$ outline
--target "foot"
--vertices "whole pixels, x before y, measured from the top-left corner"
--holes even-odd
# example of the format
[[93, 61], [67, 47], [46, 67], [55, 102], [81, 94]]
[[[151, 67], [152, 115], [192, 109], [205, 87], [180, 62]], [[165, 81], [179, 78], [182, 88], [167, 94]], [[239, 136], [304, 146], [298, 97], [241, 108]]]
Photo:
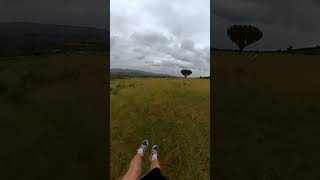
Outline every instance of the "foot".
[[141, 154], [139, 155], [144, 156], [146, 150], [148, 146], [148, 140], [144, 140], [140, 146], [137, 150], [137, 154]]
[[158, 146], [156, 145], [154, 145], [151, 150], [150, 160], [153, 161], [153, 160], [157, 160], [158, 152]]

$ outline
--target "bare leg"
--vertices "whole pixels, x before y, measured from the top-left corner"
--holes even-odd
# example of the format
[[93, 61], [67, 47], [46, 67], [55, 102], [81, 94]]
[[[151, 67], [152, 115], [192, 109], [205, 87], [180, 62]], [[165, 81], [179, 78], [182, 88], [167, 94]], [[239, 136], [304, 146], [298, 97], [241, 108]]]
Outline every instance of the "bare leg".
[[150, 170], [153, 170], [151, 169], [157, 168], [161, 169], [160, 166], [160, 165], [157, 159], [156, 160], [152, 160], [150, 166]]
[[158, 155], [158, 146], [156, 145], [155, 144], [152, 148], [150, 158], [150, 163], [151, 161], [150, 167], [150, 171], [155, 168], [159, 168], [160, 170], [160, 165], [157, 157]]
[[122, 179], [123, 180], [137, 180], [139, 178], [142, 171], [142, 156], [140, 154], [136, 154], [132, 160], [131, 160], [130, 164], [129, 169], [125, 175]]
[[129, 169], [125, 175], [122, 179], [123, 180], [137, 180], [139, 178], [142, 171], [142, 158], [144, 155], [145, 151], [148, 146], [148, 142], [149, 141], [145, 140], [143, 142], [137, 150], [137, 153], [131, 161], [130, 164]]

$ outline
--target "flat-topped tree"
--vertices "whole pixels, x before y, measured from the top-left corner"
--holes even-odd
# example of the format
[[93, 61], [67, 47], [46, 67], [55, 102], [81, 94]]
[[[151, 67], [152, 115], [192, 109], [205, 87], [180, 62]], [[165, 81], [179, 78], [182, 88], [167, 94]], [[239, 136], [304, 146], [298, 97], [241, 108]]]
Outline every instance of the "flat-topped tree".
[[185, 78], [191, 74], [192, 74], [192, 71], [187, 69], [183, 69], [182, 71], [181, 69], [182, 76], [183, 74]]
[[250, 25], [234, 25], [230, 27], [229, 27], [227, 31], [227, 33], [231, 41], [233, 41], [239, 47], [239, 51], [240, 53], [242, 52], [244, 48], [253, 43], [258, 41], [262, 38], [263, 34], [258, 28]]

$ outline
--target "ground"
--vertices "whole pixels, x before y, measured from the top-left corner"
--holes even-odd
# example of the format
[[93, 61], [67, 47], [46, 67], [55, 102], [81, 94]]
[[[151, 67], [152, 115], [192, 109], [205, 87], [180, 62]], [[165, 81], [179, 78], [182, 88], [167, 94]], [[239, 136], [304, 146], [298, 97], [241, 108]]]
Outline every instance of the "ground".
[[[111, 80], [110, 103], [110, 139], [111, 179], [118, 179], [122, 177], [128, 168], [129, 162], [135, 154], [138, 146], [144, 139], [148, 139], [151, 146], [156, 143], [159, 147], [159, 158], [162, 168], [163, 174], [172, 179], [209, 179], [210, 141], [210, 81], [206, 79], [158, 78], [143, 78], [139, 79], [131, 79]], [[144, 158], [144, 173], [148, 172], [149, 163], [150, 147]]]
[[63, 179], [103, 179], [106, 175], [107, 148], [106, 144], [107, 110], [107, 94], [105, 86], [107, 82], [107, 70], [106, 65], [108, 58], [108, 54], [104, 52], [91, 52], [87, 51], [58, 54], [32, 56], [0, 57], [0, 124], [1, 128], [0, 139], [2, 145], [0, 149], [1, 169], [0, 179]]
[[213, 89], [212, 93], [213, 99], [213, 119], [212, 130], [215, 135], [212, 139], [213, 167], [212, 172], [216, 180], [234, 179], [241, 180], [277, 180], [320, 179], [313, 175], [318, 173], [320, 157], [319, 153], [320, 147], [317, 139], [320, 135], [319, 127], [320, 123], [319, 118], [320, 84], [318, 78], [320, 74], [319, 69], [320, 65], [319, 56], [305, 55], [298, 55], [283, 53], [245, 53], [214, 51], [211, 54], [213, 70]]
[[[320, 65], [319, 56], [272, 53], [248, 53], [222, 52], [218, 51], [211, 54], [213, 71], [213, 90], [210, 95], [208, 79], [147, 79], [133, 79], [111, 80], [110, 107], [106, 106], [107, 92], [105, 87], [108, 83], [106, 75], [108, 70], [106, 64], [109, 54], [90, 52], [67, 53], [52, 55], [26, 56], [0, 58], [0, 124], [2, 128], [0, 140], [3, 145], [0, 149], [1, 169], [6, 169], [0, 175], [1, 179], [24, 179], [29, 176], [35, 179], [58, 179], [62, 177], [69, 179], [102, 179], [108, 170], [106, 166], [107, 152], [106, 142], [107, 110], [110, 108], [110, 162], [112, 179], [117, 179], [125, 173], [138, 145], [146, 138], [153, 144], [158, 144], [160, 149], [159, 159], [163, 167], [164, 174], [173, 179], [209, 179], [210, 144], [213, 155], [212, 172], [216, 180], [234, 179], [259, 180], [298, 180], [302, 179], [315, 180], [320, 178], [313, 175], [318, 174], [320, 158], [320, 147], [317, 139], [320, 135], [319, 106], [320, 96], [319, 69]], [[149, 151], [144, 160], [144, 172], [147, 172]], [[213, 120], [210, 124], [209, 106], [213, 106]], [[214, 103], [208, 102], [211, 95]], [[210, 138], [210, 132], [215, 136]]]

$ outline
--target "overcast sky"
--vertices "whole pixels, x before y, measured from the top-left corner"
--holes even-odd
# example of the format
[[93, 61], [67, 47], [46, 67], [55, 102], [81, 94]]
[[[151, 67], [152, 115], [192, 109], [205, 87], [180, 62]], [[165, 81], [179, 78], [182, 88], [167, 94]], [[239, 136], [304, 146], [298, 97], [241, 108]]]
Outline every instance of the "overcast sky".
[[0, 7], [0, 22], [24, 21], [31, 22], [50, 24], [74, 25], [79, 26], [86, 26], [91, 27], [106, 28], [109, 23], [109, 8], [107, 0], [1, 0]]
[[158, 73], [162, 73], [181, 76], [180, 71], [185, 68], [193, 70], [193, 76], [208, 76], [210, 67], [209, 61], [210, 57], [210, 0], [129, 0], [110, 0], [110, 31], [111, 37], [110, 41], [111, 49], [110, 55], [111, 63], [111, 68], [122, 68], [135, 69]]
[[[237, 47], [228, 39], [226, 33], [227, 27], [234, 24], [248, 24], [256, 26], [262, 30], [264, 35], [260, 41], [248, 47], [248, 49], [263, 50], [271, 50], [284, 49], [291, 45], [296, 48], [320, 45], [320, 25], [319, 21], [320, 15], [320, 0], [211, 0], [185, 0], [111, 0], [111, 25], [112, 67], [133, 68], [171, 73], [180, 68], [194, 68], [194, 74], [208, 74], [208, 54], [210, 10], [208, 5], [211, 4], [211, 43], [212, 47], [232, 49]], [[0, 22], [24, 21], [55, 24], [76, 25], [94, 27], [106, 27], [109, 23], [109, 12], [108, 1], [104, 0], [1, 0], [0, 13]]]
[[253, 25], [261, 29], [265, 36], [258, 42], [248, 47], [248, 49], [263, 50], [270, 50], [285, 49], [291, 45], [295, 48], [307, 47], [320, 45], [320, 25], [319, 21], [320, 15], [320, 0], [213, 0], [211, 3], [211, 28], [212, 34], [211, 41], [212, 47], [231, 49], [237, 47], [227, 38], [226, 31], [229, 26], [235, 24], [248, 24]]

